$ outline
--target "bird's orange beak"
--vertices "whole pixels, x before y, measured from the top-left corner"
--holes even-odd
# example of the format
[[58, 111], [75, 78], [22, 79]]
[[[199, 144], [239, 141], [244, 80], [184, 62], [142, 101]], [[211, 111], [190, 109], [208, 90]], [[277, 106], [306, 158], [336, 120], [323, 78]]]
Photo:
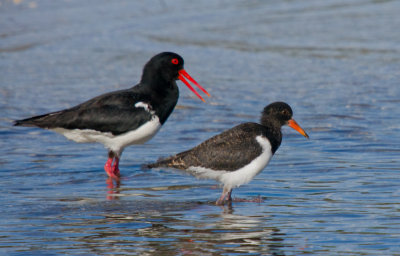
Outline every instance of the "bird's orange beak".
[[186, 78], [191, 82], [194, 84], [208, 96], [210, 97], [210, 94], [201, 86], [183, 69], [182, 69], [178, 71], [179, 74], [178, 79], [182, 81], [191, 91], [195, 94], [204, 102], [206, 101], [201, 96], [189, 83], [185, 78]]
[[294, 119], [290, 119], [288, 122], [288, 126], [299, 132], [299, 133], [308, 139], [309, 137], [307, 133], [300, 127]]

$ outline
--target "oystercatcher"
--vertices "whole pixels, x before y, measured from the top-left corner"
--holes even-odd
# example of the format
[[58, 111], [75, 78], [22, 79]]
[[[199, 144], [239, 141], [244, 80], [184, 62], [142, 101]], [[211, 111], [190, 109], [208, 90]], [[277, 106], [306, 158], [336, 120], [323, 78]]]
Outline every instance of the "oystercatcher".
[[14, 126], [33, 126], [48, 129], [60, 133], [70, 140], [81, 143], [98, 142], [103, 144], [108, 150], [108, 159], [104, 167], [105, 171], [111, 178], [118, 179], [120, 175], [118, 166], [121, 154], [125, 147], [134, 144], [141, 144], [151, 139], [165, 122], [173, 110], [178, 100], [179, 92], [176, 82], [178, 78], [203, 101], [205, 100], [193, 89], [187, 79], [198, 87], [206, 94], [210, 96], [208, 92], [197, 83], [184, 69], [184, 59], [176, 53], [168, 52], [163, 52], [151, 58], [144, 67], [140, 83], [129, 89], [121, 90], [103, 94], [71, 108], [25, 119], [15, 121]]
[[199, 178], [215, 179], [224, 185], [222, 194], [216, 202], [217, 205], [222, 205], [226, 197], [230, 202], [232, 200], [231, 195], [232, 189], [246, 183], [250, 182], [260, 171], [264, 169], [280, 145], [282, 140], [281, 126], [287, 125], [294, 129], [307, 138], [307, 134], [296, 122], [292, 117], [293, 113], [291, 107], [287, 104], [283, 102], [275, 102], [265, 107], [261, 116], [260, 124], [250, 122], [241, 124], [223, 132], [207, 140], [195, 147], [189, 150], [145, 166], [149, 168], [168, 167], [186, 170], [195, 176]]

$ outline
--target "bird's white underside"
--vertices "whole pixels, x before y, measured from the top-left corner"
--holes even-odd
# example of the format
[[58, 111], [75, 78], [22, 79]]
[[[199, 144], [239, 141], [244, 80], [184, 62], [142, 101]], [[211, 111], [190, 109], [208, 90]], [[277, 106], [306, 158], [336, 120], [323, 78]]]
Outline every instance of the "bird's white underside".
[[214, 179], [224, 184], [224, 189], [230, 190], [231, 189], [247, 183], [251, 181], [258, 173], [262, 171], [269, 162], [272, 157], [271, 145], [267, 138], [261, 136], [257, 136], [256, 139], [262, 148], [262, 154], [256, 158], [247, 165], [235, 171], [214, 170], [207, 168], [197, 166], [188, 168], [195, 176], [199, 178]]
[[81, 143], [89, 143], [96, 142], [101, 143], [108, 149], [120, 156], [124, 148], [130, 145], [135, 144], [142, 144], [149, 140], [158, 132], [161, 127], [161, 124], [158, 117], [154, 115], [151, 120], [147, 122], [135, 130], [131, 131], [118, 135], [113, 135], [112, 133], [108, 132], [105, 133], [90, 129], [68, 129], [60, 128], [50, 129], [63, 135], [67, 138], [76, 142]]

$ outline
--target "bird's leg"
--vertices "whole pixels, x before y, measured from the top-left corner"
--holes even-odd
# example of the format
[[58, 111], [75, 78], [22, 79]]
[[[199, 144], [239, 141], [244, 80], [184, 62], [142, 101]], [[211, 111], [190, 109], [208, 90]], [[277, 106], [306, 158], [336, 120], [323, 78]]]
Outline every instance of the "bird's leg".
[[104, 168], [108, 176], [111, 177], [112, 175], [112, 169], [113, 157], [109, 157], [104, 166]]
[[232, 195], [232, 189], [230, 189], [227, 196], [227, 200], [231, 202], [232, 200], [231, 193]]
[[226, 194], [223, 192], [220, 197], [216, 202], [216, 205], [223, 205], [224, 197], [225, 199]]
[[119, 158], [115, 156], [114, 152], [110, 151], [109, 151], [108, 155], [108, 159], [104, 167], [104, 168], [106, 172], [109, 177], [115, 179], [115, 180], [119, 180], [119, 171], [118, 167], [119, 163]]
[[114, 175], [118, 177], [120, 177], [119, 164], [119, 157], [114, 157], [114, 162], [112, 166], [113, 172]]
[[229, 188], [224, 187], [223, 191], [220, 197], [216, 202], [216, 205], [223, 205], [224, 200], [227, 195], [227, 200], [230, 201], [233, 199], [231, 197], [232, 189], [227, 189]]

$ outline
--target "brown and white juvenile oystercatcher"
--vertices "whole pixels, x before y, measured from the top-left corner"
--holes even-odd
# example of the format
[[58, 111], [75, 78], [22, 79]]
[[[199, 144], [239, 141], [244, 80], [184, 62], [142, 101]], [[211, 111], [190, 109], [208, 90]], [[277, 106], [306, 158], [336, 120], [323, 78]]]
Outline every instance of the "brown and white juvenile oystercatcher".
[[287, 104], [283, 102], [275, 102], [265, 107], [262, 113], [260, 124], [250, 122], [241, 124], [223, 132], [207, 140], [195, 147], [189, 150], [159, 161], [155, 163], [146, 165], [149, 168], [168, 167], [186, 170], [195, 176], [199, 178], [215, 179], [224, 185], [222, 194], [216, 202], [217, 205], [223, 204], [225, 198], [230, 201], [232, 200], [231, 195], [232, 189], [246, 183], [250, 182], [260, 171], [264, 169], [280, 145], [282, 140], [281, 126], [288, 125], [307, 138], [307, 133], [292, 118], [293, 113], [291, 107]]
[[187, 85], [200, 99], [205, 101], [193, 88], [185, 78], [200, 88], [203, 92], [209, 96], [208, 92], [197, 83], [184, 69], [184, 59], [176, 53], [168, 52], [163, 52], [151, 58], [144, 67], [140, 83], [129, 89], [121, 90], [103, 94], [71, 108], [25, 119], [15, 121], [14, 126], [33, 126], [48, 129], [60, 133], [69, 139], [79, 143], [100, 142], [108, 149], [108, 159], [104, 167], [105, 171], [111, 178], [118, 179], [119, 175], [119, 162], [121, 154], [125, 147], [134, 144], [141, 144], [151, 139], [165, 122], [175, 107], [179, 96], [179, 92], [176, 82], [178, 78]]

